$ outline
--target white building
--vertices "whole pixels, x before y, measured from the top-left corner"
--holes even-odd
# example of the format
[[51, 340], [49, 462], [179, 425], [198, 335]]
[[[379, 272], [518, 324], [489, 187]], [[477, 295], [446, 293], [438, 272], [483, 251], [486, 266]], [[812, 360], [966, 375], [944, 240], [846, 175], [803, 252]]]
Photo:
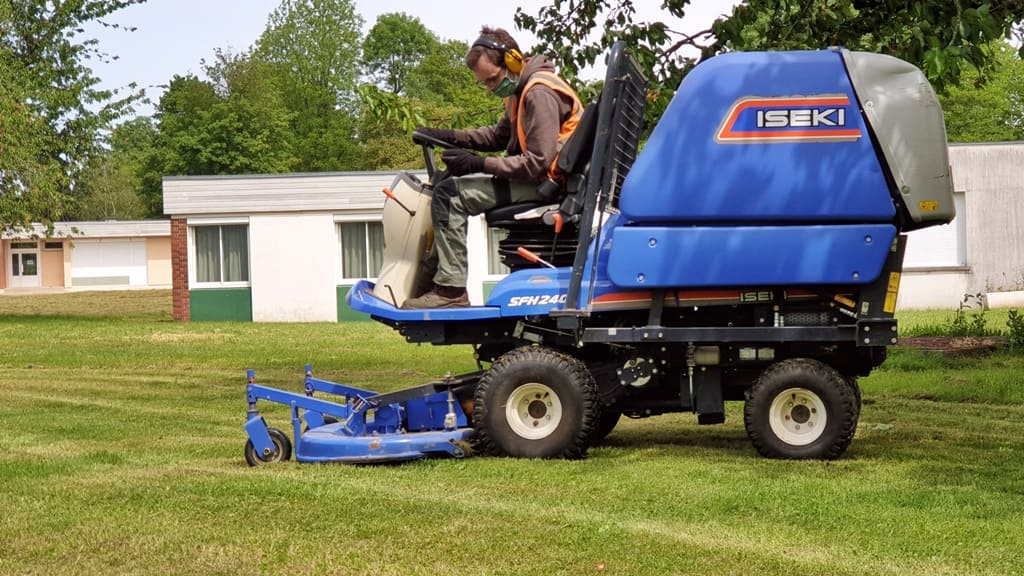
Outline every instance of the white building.
[[[344, 301], [349, 289], [358, 280], [373, 275], [381, 264], [383, 245], [381, 214], [385, 198], [382, 190], [392, 184], [396, 172], [343, 173], [194, 177], [169, 177], [164, 179], [164, 210], [172, 219], [172, 248], [174, 267], [174, 317], [179, 320], [334, 321], [366, 318], [349, 310]], [[473, 302], [482, 303], [487, 257], [486, 229], [479, 218], [470, 230], [471, 261], [470, 274]]]

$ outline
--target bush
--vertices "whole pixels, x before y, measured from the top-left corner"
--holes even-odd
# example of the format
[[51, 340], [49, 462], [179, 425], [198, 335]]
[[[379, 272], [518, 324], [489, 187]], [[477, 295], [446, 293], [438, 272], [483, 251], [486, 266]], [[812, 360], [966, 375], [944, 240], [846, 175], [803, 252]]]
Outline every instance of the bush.
[[1024, 316], [1015, 310], [1010, 310], [1008, 313], [1007, 325], [1008, 329], [1008, 344], [1011, 351], [1024, 351]]
[[[980, 337], [994, 334], [988, 330], [985, 315], [985, 310], [981, 308], [983, 294], [977, 294], [966, 294], [963, 299], [953, 317], [942, 325], [940, 331], [942, 335], [961, 337]], [[974, 306], [979, 309], [968, 313]]]

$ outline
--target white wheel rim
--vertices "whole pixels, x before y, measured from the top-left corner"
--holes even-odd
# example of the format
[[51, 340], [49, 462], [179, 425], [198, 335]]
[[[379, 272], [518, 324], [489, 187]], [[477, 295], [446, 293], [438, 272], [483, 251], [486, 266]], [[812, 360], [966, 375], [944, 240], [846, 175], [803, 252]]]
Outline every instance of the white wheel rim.
[[790, 388], [777, 395], [769, 408], [769, 423], [772, 431], [779, 439], [788, 444], [796, 446], [804, 446], [812, 443], [823, 435], [827, 422], [827, 410], [825, 404], [818, 395], [811, 391], [803, 388]]
[[533, 440], [542, 439], [553, 433], [560, 423], [562, 416], [562, 406], [558, 397], [549, 386], [539, 383], [526, 383], [515, 389], [509, 397], [506, 407], [506, 419], [512, 431], [522, 438]]

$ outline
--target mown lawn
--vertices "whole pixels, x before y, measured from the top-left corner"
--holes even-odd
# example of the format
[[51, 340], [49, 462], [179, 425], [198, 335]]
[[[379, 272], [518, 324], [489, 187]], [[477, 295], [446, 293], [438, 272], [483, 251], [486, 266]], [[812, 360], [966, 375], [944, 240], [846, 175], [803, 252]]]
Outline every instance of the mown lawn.
[[[482, 459], [428, 461], [380, 467], [287, 464], [251, 469], [242, 460], [245, 368], [255, 368], [260, 382], [299, 390], [305, 362], [321, 377], [385, 391], [476, 368], [468, 347], [413, 346], [382, 325], [171, 323], [167, 292], [0, 298], [0, 574], [803, 574], [1015, 574], [1024, 572], [1024, 358], [1003, 353], [983, 359], [951, 360], [931, 354], [895, 351], [885, 366], [863, 382], [865, 403], [856, 439], [845, 457], [835, 462], [782, 462], [758, 458], [744, 436], [740, 404], [730, 406], [726, 425], [699, 428], [687, 414], [624, 423], [583, 462]], [[286, 428], [285, 410], [266, 410], [268, 421]]]

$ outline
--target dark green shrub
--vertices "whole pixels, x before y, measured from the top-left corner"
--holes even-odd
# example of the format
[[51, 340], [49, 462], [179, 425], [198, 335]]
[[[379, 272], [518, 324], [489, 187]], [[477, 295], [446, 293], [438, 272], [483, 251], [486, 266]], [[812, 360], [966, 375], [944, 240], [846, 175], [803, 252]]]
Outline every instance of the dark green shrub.
[[1020, 314], [1017, 310], [1009, 310], [1007, 322], [1008, 332], [1008, 344], [1010, 349], [1014, 351], [1024, 351], [1024, 315]]

